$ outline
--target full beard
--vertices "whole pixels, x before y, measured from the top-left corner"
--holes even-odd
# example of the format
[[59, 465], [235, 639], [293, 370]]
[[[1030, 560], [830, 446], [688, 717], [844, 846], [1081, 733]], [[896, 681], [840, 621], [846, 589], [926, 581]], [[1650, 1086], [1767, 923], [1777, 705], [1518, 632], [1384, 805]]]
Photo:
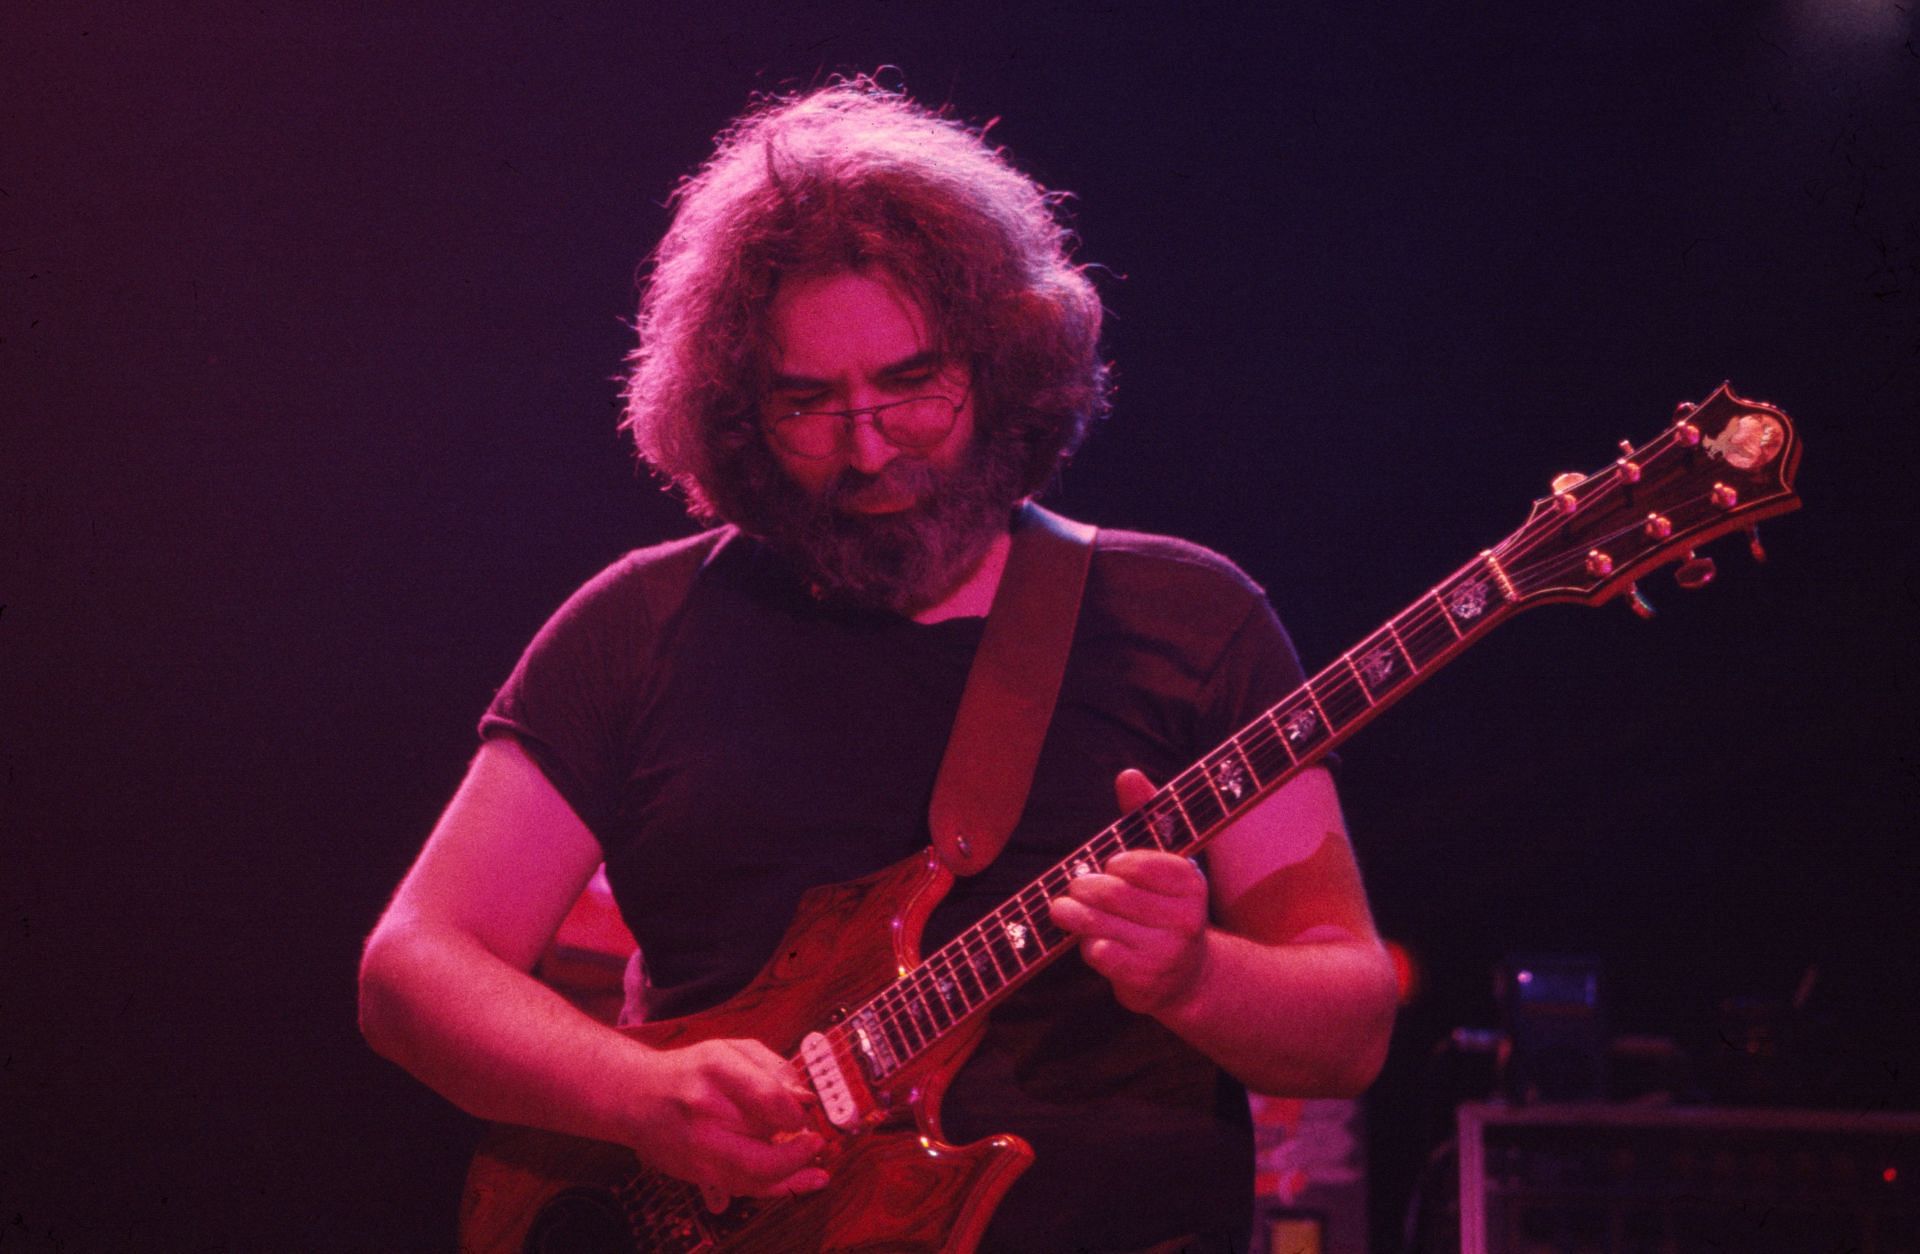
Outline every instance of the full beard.
[[[973, 572], [996, 536], [1006, 531], [1020, 473], [1014, 456], [979, 439], [958, 466], [942, 470], [917, 459], [898, 457], [875, 476], [845, 468], [816, 496], [809, 496], [776, 470], [767, 486], [764, 538], [816, 592], [867, 607], [909, 616], [941, 601]], [[857, 513], [858, 502], [901, 496], [910, 496], [915, 504], [897, 512], [873, 514]]]

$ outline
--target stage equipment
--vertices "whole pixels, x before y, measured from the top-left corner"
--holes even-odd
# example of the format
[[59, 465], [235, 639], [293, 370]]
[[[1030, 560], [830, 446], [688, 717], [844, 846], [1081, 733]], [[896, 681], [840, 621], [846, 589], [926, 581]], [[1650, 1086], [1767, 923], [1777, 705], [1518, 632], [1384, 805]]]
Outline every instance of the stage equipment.
[[1871, 1254], [1913, 1254], [1920, 1249], [1920, 1114], [1849, 1111], [1767, 1110], [1579, 1104], [1499, 1105], [1471, 1103], [1458, 1107], [1459, 1254]]

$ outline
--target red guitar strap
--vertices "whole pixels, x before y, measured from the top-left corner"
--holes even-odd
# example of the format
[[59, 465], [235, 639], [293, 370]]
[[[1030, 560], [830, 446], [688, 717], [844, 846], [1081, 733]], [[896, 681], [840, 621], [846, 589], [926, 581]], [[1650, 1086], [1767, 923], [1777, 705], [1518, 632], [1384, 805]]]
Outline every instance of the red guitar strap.
[[1000, 854], [1024, 810], [1044, 736], [1055, 707], [1074, 632], [1093, 548], [1095, 528], [1056, 515], [1028, 502], [1016, 517], [1009, 555], [986, 620], [983, 636], [972, 664], [934, 788], [928, 817], [935, 847], [944, 864], [958, 875], [978, 874]]

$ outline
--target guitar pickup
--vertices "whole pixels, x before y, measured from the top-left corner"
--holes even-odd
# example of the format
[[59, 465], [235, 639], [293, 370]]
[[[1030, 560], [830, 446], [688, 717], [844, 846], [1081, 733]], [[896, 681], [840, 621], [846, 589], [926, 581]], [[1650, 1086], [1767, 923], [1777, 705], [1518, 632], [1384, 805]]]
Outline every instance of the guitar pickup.
[[855, 1131], [862, 1120], [862, 1094], [855, 1091], [847, 1069], [843, 1067], [831, 1041], [823, 1033], [815, 1032], [807, 1035], [800, 1044], [800, 1058], [829, 1123], [844, 1131]]

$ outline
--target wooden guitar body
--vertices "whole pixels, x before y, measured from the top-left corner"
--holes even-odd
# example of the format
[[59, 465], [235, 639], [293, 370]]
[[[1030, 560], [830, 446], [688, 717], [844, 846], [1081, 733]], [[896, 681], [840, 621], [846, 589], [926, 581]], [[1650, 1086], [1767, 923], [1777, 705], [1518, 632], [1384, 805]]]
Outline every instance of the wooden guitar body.
[[[921, 1254], [959, 1254], [975, 1246], [1001, 1196], [1032, 1159], [1032, 1150], [1016, 1136], [997, 1136], [966, 1146], [947, 1145], [939, 1127], [939, 1103], [946, 1086], [978, 1041], [987, 1021], [982, 1016], [940, 1042], [871, 1092], [870, 1113], [852, 1133], [818, 1122], [828, 1146], [822, 1161], [834, 1183], [822, 1193], [769, 1201], [737, 1200], [724, 1215], [710, 1215], [695, 1188], [644, 1167], [624, 1147], [521, 1128], [496, 1128], [470, 1167], [461, 1209], [461, 1250], [481, 1254], [557, 1251], [766, 1254], [869, 1250]], [[651, 1045], [664, 1049], [719, 1038], [755, 1038], [783, 1056], [793, 1056], [808, 1033], [835, 1021], [917, 964], [924, 921], [951, 884], [951, 876], [929, 851], [859, 880], [808, 891], [770, 964], [737, 996], [706, 1012], [624, 1030]]]

